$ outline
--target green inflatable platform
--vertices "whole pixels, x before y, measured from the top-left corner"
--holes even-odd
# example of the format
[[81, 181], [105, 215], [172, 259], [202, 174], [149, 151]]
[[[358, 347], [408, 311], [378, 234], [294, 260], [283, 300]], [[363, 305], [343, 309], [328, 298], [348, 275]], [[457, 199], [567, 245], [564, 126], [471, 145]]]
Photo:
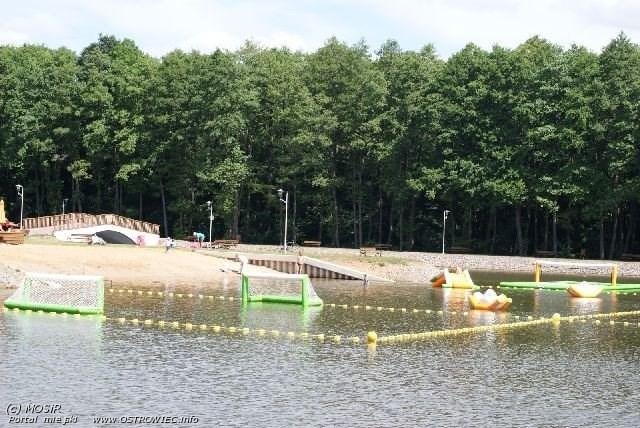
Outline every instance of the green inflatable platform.
[[[561, 290], [565, 290], [572, 285], [581, 283], [578, 281], [566, 281], [530, 282], [513, 282], [509, 281], [507, 282], [500, 282], [500, 288], [507, 288], [532, 289]], [[623, 292], [632, 291], [640, 291], [640, 284], [618, 284], [612, 287], [611, 283], [597, 282], [588, 282], [591, 284], [597, 284], [602, 286], [604, 291], [619, 291]]]

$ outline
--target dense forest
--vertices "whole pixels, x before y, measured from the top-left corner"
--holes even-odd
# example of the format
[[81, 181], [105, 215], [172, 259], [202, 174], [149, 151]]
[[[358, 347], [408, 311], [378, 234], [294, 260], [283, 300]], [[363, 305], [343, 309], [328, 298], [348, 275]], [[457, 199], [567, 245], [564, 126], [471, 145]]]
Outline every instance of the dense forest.
[[576, 45], [567, 50], [535, 36], [513, 50], [496, 46], [488, 52], [471, 43], [444, 61], [429, 44], [419, 51], [407, 51], [391, 40], [374, 53], [362, 42], [351, 46], [332, 38], [312, 54], [262, 48], [250, 43], [235, 52], [217, 50], [210, 54], [175, 50], [159, 60], [143, 53], [132, 40], [103, 36], [79, 53], [33, 45], [0, 47], [0, 189], [13, 219], [20, 216], [15, 184], [24, 185], [25, 216], [59, 214], [67, 197], [67, 212], [111, 212], [161, 224], [162, 234], [177, 237], [208, 230], [208, 199], [214, 205], [214, 238], [240, 236], [243, 242], [279, 243], [285, 215], [276, 191], [279, 187], [289, 191], [289, 240], [322, 240], [323, 245], [346, 246], [387, 243], [400, 250], [439, 250], [444, 210], [451, 210], [447, 222], [447, 244], [493, 254], [533, 254], [540, 251], [597, 258], [614, 258], [640, 251], [638, 223], [640, 182], [640, 48], [621, 33], [598, 54]]

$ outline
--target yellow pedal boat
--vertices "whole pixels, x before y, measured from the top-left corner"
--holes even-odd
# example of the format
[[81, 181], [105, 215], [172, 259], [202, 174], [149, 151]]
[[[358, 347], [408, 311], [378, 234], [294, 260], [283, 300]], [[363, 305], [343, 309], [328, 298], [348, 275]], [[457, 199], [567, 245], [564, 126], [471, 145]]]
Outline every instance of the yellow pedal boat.
[[583, 281], [577, 284], [573, 284], [567, 288], [567, 292], [574, 297], [589, 298], [593, 298], [598, 296], [602, 291], [602, 286], [597, 284], [589, 283]]

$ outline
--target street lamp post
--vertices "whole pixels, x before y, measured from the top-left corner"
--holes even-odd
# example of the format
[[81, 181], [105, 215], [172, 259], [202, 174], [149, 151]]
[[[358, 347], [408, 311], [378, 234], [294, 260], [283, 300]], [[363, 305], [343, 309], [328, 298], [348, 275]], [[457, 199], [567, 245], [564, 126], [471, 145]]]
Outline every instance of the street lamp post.
[[214, 219], [214, 216], [212, 212], [213, 205], [212, 201], [207, 201], [207, 203], [209, 210], [209, 249], [213, 248], [212, 247], [212, 223]]
[[[288, 191], [284, 191], [283, 189], [278, 189], [277, 191], [279, 198], [279, 199], [285, 206], [285, 214], [284, 237], [284, 243], [283, 248], [285, 253], [287, 250], [287, 237], [288, 215]], [[283, 200], [282, 198], [283, 194], [286, 196]]]
[[68, 198], [63, 198], [62, 205], [62, 214], [64, 217], [65, 213], [65, 205], [68, 200]]
[[451, 212], [448, 210], [444, 210], [443, 213], [443, 223], [442, 242], [442, 254], [445, 254], [445, 238], [446, 226], [446, 222], [448, 215]]
[[20, 227], [22, 230], [23, 226], [23, 216], [24, 196], [24, 188], [22, 185], [18, 184], [16, 187], [17, 193], [21, 200], [20, 219]]

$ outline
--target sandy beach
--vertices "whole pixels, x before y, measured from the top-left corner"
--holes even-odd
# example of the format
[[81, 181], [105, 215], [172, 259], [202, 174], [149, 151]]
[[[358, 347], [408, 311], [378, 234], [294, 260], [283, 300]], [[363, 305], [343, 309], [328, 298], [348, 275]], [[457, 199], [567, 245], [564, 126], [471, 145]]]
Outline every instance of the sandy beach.
[[[102, 275], [110, 284], [149, 287], [204, 287], [221, 283], [226, 280], [236, 279], [233, 270], [239, 270], [239, 263], [219, 257], [222, 253], [252, 252], [281, 254], [276, 246], [242, 245], [227, 251], [199, 249], [173, 249], [167, 252], [162, 248], [125, 246], [121, 245], [94, 246], [60, 243], [54, 240], [39, 239], [18, 246], [0, 245], [0, 286], [11, 288], [18, 285], [24, 273], [28, 271], [71, 274]], [[358, 249], [324, 248], [301, 248], [303, 254], [342, 265], [399, 282], [409, 282], [427, 285], [430, 278], [445, 267], [460, 267], [474, 271], [497, 271], [531, 273], [535, 258], [460, 254], [448, 254], [386, 251], [380, 256], [361, 256]], [[576, 274], [608, 275], [609, 269], [605, 267], [584, 269], [561, 267], [545, 267], [545, 272]], [[640, 277], [640, 262], [616, 262], [619, 267], [619, 277]], [[556, 261], [603, 263], [597, 260], [590, 261], [559, 259], [550, 259]]]

